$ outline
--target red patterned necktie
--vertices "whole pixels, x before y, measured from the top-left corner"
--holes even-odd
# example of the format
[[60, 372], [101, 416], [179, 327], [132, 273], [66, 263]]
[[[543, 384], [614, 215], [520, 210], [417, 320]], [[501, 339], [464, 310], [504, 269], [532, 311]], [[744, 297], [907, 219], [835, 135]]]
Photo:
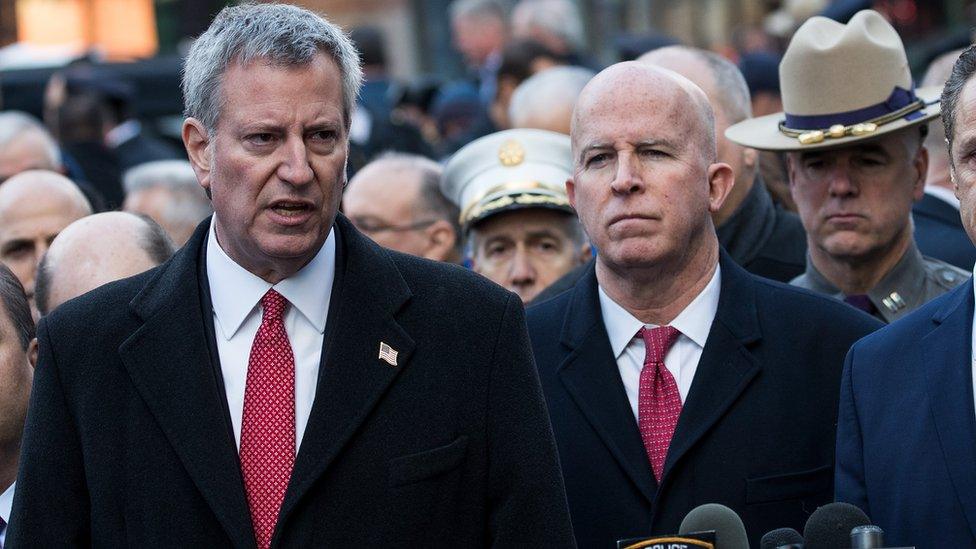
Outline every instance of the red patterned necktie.
[[656, 479], [660, 483], [669, 446], [677, 424], [682, 407], [680, 396], [675, 379], [664, 365], [664, 357], [681, 332], [670, 326], [665, 326], [650, 329], [642, 328], [636, 334], [644, 339], [646, 351], [644, 364], [640, 376], [638, 404], [638, 423], [642, 439]]
[[295, 458], [295, 364], [293, 352], [284, 325], [284, 313], [288, 304], [283, 296], [271, 288], [261, 300], [263, 311], [262, 321], [252, 344], [247, 373], [241, 433], [240, 456], [246, 493], [258, 547], [264, 549], [269, 547], [285, 492], [290, 479]]

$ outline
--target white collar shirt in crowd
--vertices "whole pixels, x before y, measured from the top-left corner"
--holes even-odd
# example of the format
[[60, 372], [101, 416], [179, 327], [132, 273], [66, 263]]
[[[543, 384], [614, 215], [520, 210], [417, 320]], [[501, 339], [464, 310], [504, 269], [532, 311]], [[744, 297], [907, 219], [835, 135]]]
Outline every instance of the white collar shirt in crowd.
[[[682, 403], [686, 400], [717, 310], [720, 292], [720, 267], [716, 265], [715, 273], [702, 291], [692, 301], [670, 324], [681, 333], [665, 356], [665, 366], [675, 379]], [[610, 298], [603, 288], [598, 288], [602, 317], [632, 411], [637, 419], [640, 374], [644, 364], [645, 346], [643, 339], [637, 336], [638, 330], [643, 327], [653, 328], [658, 326], [643, 323]]]
[[16, 482], [13, 482], [0, 496], [0, 517], [7, 526], [0, 531], [0, 548], [5, 545], [7, 531], [9, 530], [9, 523], [15, 491]]
[[942, 187], [931, 185], [924, 187], [924, 193], [939, 199], [952, 206], [956, 209], [960, 209], [960, 202], [952, 190]]
[[295, 398], [296, 450], [300, 445], [314, 399], [324, 338], [324, 333], [335, 275], [336, 239], [334, 228], [315, 257], [294, 275], [273, 286], [240, 266], [227, 255], [218, 243], [215, 234], [215, 215], [211, 223], [207, 247], [207, 274], [213, 309], [216, 341], [224, 384], [236, 442], [239, 448], [247, 372], [251, 347], [262, 318], [260, 300], [272, 287], [289, 302], [284, 321], [295, 359]]

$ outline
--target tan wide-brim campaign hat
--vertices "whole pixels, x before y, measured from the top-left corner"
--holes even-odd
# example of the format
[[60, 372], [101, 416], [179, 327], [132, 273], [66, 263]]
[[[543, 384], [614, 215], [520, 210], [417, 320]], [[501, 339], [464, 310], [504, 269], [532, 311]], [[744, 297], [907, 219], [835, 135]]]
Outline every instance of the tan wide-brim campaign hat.
[[810, 19], [797, 30], [780, 64], [780, 83], [784, 112], [745, 120], [728, 128], [724, 136], [737, 143], [760, 150], [783, 151], [819, 150], [844, 146], [930, 121], [940, 115], [940, 86], [915, 89], [903, 44], [895, 29], [876, 11], [864, 10], [854, 15], [847, 25], [819, 16]]

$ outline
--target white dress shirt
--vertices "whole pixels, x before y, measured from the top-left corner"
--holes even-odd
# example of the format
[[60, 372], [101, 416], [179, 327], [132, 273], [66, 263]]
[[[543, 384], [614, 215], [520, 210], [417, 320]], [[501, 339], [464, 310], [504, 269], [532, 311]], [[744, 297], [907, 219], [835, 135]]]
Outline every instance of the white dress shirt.
[[0, 546], [5, 545], [7, 531], [9, 528], [9, 522], [11, 514], [16, 482], [13, 482], [0, 496], [0, 516], [7, 525], [7, 527], [0, 531]]
[[237, 264], [223, 251], [217, 241], [212, 220], [207, 246], [207, 274], [211, 295], [218, 352], [236, 442], [239, 448], [247, 371], [252, 344], [262, 319], [261, 297], [272, 287], [289, 302], [284, 322], [295, 359], [295, 408], [296, 450], [300, 445], [314, 399], [324, 338], [324, 332], [335, 274], [336, 246], [334, 228], [314, 258], [297, 273], [273, 286]]
[[[695, 299], [669, 324], [681, 333], [665, 356], [665, 366], [675, 379], [682, 403], [686, 400], [700, 360], [703, 349], [717, 311], [720, 292], [720, 267], [716, 265], [715, 274]], [[641, 327], [653, 328], [658, 326], [643, 323], [610, 298], [603, 289], [599, 287], [599, 295], [602, 317], [619, 370], [622, 381], [635, 418], [638, 418], [638, 403], [640, 374], [644, 364], [645, 346], [643, 338], [636, 336]]]

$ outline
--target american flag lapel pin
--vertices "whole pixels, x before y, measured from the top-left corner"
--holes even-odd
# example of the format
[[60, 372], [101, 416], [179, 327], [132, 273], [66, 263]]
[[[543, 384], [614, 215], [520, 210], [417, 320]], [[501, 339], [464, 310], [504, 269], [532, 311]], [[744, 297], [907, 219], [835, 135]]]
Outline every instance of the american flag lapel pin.
[[392, 366], [397, 366], [397, 356], [398, 352], [385, 342], [381, 342], [379, 350], [379, 354], [378, 358], [386, 362]]

